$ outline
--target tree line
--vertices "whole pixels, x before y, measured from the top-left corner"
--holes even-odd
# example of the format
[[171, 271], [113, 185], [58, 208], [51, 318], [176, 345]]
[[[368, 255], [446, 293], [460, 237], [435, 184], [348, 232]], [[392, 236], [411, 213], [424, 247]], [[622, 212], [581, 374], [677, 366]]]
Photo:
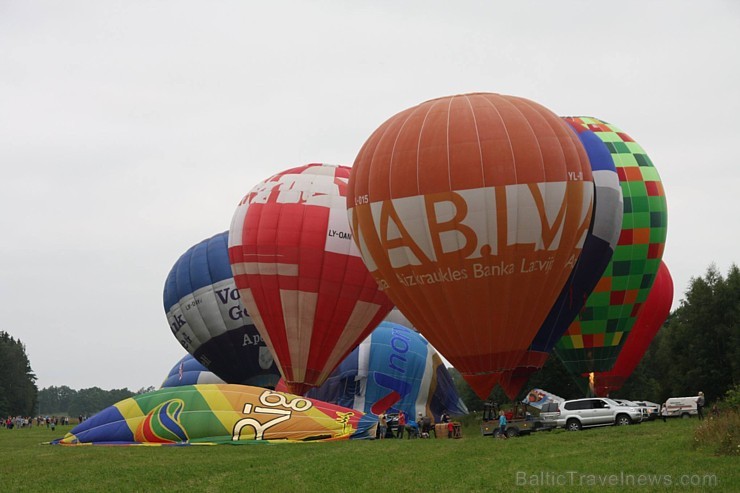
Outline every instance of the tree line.
[[31, 367], [24, 344], [6, 332], [0, 330], [0, 417], [15, 416], [89, 416], [119, 401], [137, 394], [154, 390], [154, 386], [133, 392], [127, 389], [104, 390], [97, 387], [79, 390], [75, 390], [66, 386], [37, 389], [36, 376]]
[[723, 277], [714, 264], [710, 266], [703, 277], [693, 278], [679, 307], [673, 311], [651, 345], [630, 379], [626, 382], [620, 394], [629, 395], [645, 394], [655, 397], [655, 402], [662, 402], [670, 396], [693, 396], [702, 390], [709, 402], [719, 399], [740, 383], [740, 271], [734, 263], [730, 268], [727, 275]]
[[36, 404], [37, 392], [38, 390], [35, 383], [36, 377], [33, 372], [23, 344], [4, 331], [0, 331], [0, 417], [21, 415], [30, 416]]
[[69, 416], [73, 417], [82, 416], [90, 416], [107, 407], [132, 396], [136, 393], [126, 388], [120, 389], [104, 390], [98, 387], [89, 388], [78, 390], [72, 389], [66, 386], [50, 386], [39, 391], [38, 400], [38, 414], [44, 416]]

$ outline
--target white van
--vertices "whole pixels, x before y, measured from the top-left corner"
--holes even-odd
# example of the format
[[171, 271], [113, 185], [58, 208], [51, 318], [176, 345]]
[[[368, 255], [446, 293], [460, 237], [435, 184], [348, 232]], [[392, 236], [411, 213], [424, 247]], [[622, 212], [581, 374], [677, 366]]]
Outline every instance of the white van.
[[698, 414], [697, 407], [697, 400], [700, 396], [696, 396], [692, 397], [679, 397], [669, 398], [666, 402], [667, 416], [672, 417], [677, 417], [688, 418]]

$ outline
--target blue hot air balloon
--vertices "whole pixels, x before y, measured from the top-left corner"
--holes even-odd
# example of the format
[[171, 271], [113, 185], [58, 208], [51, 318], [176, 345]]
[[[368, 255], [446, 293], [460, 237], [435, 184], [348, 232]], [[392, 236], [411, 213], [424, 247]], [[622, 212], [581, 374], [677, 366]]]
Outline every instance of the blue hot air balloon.
[[438, 421], [443, 411], [453, 415], [468, 414], [467, 408], [458, 395], [453, 381], [438, 352], [417, 332], [402, 325], [384, 321], [366, 339], [347, 356], [320, 387], [311, 389], [306, 396], [368, 413], [379, 414], [389, 410], [393, 412], [404, 411], [408, 417], [415, 417], [419, 413], [433, 417]]
[[171, 331], [180, 343], [195, 359], [225, 382], [269, 388], [274, 388], [281, 376], [269, 350], [240, 301], [238, 291], [235, 286], [228, 257], [228, 232], [223, 232], [201, 242], [187, 250], [172, 267], [164, 286], [164, 307]]
[[220, 378], [197, 361], [191, 354], [187, 354], [176, 363], [169, 372], [160, 388], [165, 388], [199, 384], [219, 384], [226, 383]]

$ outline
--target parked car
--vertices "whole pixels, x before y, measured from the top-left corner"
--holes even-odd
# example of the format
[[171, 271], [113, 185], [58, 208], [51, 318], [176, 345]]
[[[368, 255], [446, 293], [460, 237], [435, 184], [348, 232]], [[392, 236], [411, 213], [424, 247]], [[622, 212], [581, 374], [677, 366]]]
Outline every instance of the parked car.
[[585, 427], [616, 425], [625, 425], [642, 422], [642, 411], [637, 407], [623, 406], [611, 399], [605, 398], [585, 398], [583, 399], [568, 400], [561, 403], [551, 403], [540, 413], [540, 417], [547, 422], [551, 422], [557, 427], [561, 427], [571, 431], [578, 431]]
[[641, 412], [642, 416], [642, 421], [647, 421], [649, 418], [649, 412], [646, 406], [641, 405], [635, 402], [624, 399], [612, 399], [616, 402], [623, 406], [639, 408]]
[[666, 403], [667, 413], [668, 417], [675, 417], [688, 418], [698, 414], [697, 403], [698, 396], [694, 396], [692, 397], [676, 397], [667, 399]]
[[634, 401], [639, 405], [647, 408], [648, 414], [648, 420], [654, 420], [659, 417], [660, 413], [660, 405], [656, 403], [648, 401]]

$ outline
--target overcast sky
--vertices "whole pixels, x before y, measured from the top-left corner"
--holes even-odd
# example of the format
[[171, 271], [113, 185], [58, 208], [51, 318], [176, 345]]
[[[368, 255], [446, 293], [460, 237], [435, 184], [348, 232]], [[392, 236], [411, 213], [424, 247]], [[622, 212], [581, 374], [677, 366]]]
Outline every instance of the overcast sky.
[[667, 193], [669, 225], [664, 259], [676, 283], [675, 309], [693, 276], [701, 276], [712, 261], [725, 275], [740, 246], [740, 164], [737, 159], [740, 130], [740, 1], [631, 1], [400, 1], [69, 1], [0, 0], [0, 328], [23, 341], [40, 386], [136, 388], [159, 384], [184, 352], [169, 330], [162, 303], [163, 281], [176, 259], [192, 245], [228, 228], [237, 203], [254, 184], [283, 169], [311, 162], [351, 165], [364, 140], [389, 116], [428, 99], [463, 92], [495, 92], [530, 98], [558, 114], [595, 116], [619, 126], [643, 146], [660, 172]]

